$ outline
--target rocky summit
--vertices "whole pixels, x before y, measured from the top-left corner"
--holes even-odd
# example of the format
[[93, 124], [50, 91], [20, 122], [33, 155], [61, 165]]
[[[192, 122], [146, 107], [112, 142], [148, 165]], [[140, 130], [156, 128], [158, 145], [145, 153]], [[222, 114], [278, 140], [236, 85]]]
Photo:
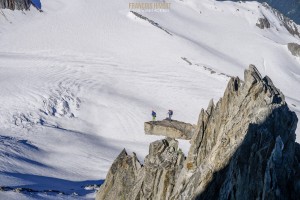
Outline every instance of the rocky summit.
[[[269, 77], [262, 77], [254, 65], [250, 65], [244, 74], [244, 82], [238, 78], [231, 78], [222, 98], [216, 104], [211, 100], [207, 109], [202, 109], [199, 116], [198, 123], [192, 129], [191, 145], [188, 155], [184, 155], [178, 147], [178, 142], [164, 129], [163, 135], [170, 136], [165, 139], [156, 141], [150, 144], [149, 153], [146, 157], [143, 166], [138, 160], [135, 154], [131, 156], [124, 149], [113, 163], [106, 178], [105, 182], [100, 188], [96, 196], [96, 200], [135, 199], [155, 199], [159, 200], [174, 199], [286, 199], [297, 199], [300, 195], [300, 145], [295, 142], [295, 132], [298, 120], [295, 113], [289, 110], [284, 96], [280, 90], [275, 87]], [[156, 124], [152, 123], [152, 129], [159, 128], [160, 123]], [[176, 128], [174, 124], [172, 131]]]

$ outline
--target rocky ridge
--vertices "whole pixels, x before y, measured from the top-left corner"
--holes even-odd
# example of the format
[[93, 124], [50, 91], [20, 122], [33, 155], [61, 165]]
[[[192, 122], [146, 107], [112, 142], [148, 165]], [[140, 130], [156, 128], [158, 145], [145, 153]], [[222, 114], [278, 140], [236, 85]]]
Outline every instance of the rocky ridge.
[[[250, 1], [256, 1], [261, 3], [265, 3], [265, 2], [272, 7], [278, 10], [286, 16], [288, 17], [294, 21], [298, 24], [300, 24], [300, 11], [299, 13], [300, 7], [300, 1], [296, 0], [284, 0], [286, 1], [278, 0], [247, 0]], [[230, 1], [239, 2], [243, 2], [245, 1], [236, 0], [232, 0]], [[216, 0], [219, 1], [227, 1], [225, 0]]]
[[244, 81], [237, 78], [231, 78], [223, 96], [216, 104], [211, 100], [207, 109], [201, 111], [191, 139], [191, 147], [186, 158], [178, 147], [178, 142], [174, 139], [168, 138], [150, 143], [149, 153], [146, 157], [143, 166], [138, 160], [135, 154], [131, 156], [123, 150], [111, 167], [104, 183], [97, 194], [96, 199], [220, 199], [296, 199], [300, 194], [300, 145], [295, 142], [295, 132], [298, 120], [295, 113], [290, 111], [280, 90], [275, 87], [269, 77], [262, 77], [254, 66], [250, 64], [249, 69], [245, 70]]
[[292, 20], [284, 15], [280, 12], [274, 8], [270, 6], [266, 3], [262, 3], [262, 7], [263, 6], [267, 9], [271, 11], [281, 22], [281, 26], [284, 26], [289, 33], [294, 36], [298, 36], [300, 39], [300, 33], [299, 26]]
[[[264, 7], [275, 15], [281, 23], [280, 22], [280, 26], [283, 26], [291, 35], [296, 36], [300, 38], [300, 34], [299, 25], [297, 25], [294, 21], [287, 17], [277, 10], [270, 6], [266, 3], [262, 3], [263, 8]], [[257, 24], [255, 25], [261, 29], [268, 29], [275, 25], [272, 25], [271, 27], [272, 19], [268, 19], [264, 14], [263, 17], [259, 18], [258, 18]], [[278, 29], [278, 28], [279, 27], [275, 28]]]

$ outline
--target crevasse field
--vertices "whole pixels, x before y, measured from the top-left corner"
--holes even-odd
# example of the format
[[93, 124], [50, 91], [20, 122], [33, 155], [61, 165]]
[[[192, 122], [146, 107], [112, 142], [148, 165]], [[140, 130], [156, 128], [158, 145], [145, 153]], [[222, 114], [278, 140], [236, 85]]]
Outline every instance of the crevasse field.
[[[285, 95], [290, 108], [300, 117], [300, 58], [294, 57], [288, 50], [286, 44], [292, 42], [300, 43], [300, 38], [292, 35], [281, 24], [280, 20], [269, 10], [255, 2], [249, 3], [216, 2], [212, 0], [198, 0], [171, 1], [171, 9], [167, 12], [137, 12], [157, 23], [172, 35], [133, 15], [129, 9], [129, 3], [137, 2], [133, 0], [112, 1], [106, 0], [44, 0], [42, 14], [32, 7], [30, 11], [20, 11], [0, 10], [0, 185], [15, 188], [29, 188], [40, 192], [26, 193], [0, 192], [0, 199], [93, 199], [96, 192], [87, 186], [101, 183], [118, 153], [124, 148], [130, 152], [136, 152], [141, 161], [148, 151], [148, 144], [160, 137], [144, 135], [143, 122], [151, 120], [151, 110], [156, 110], [159, 119], [165, 118], [168, 109], [173, 109], [175, 119], [195, 124], [201, 109], [206, 108], [210, 99], [217, 101], [222, 96], [230, 76], [238, 76], [243, 78], [243, 71], [250, 64], [255, 64], [262, 74], [270, 77], [274, 83]], [[265, 15], [271, 22], [271, 29], [260, 29], [255, 25], [258, 19]], [[180, 145], [184, 152], [188, 151], [189, 145], [188, 141], [180, 141]], [[56, 190], [63, 194], [43, 192], [45, 190]], [[297, 141], [300, 142], [300, 128], [297, 132]]]

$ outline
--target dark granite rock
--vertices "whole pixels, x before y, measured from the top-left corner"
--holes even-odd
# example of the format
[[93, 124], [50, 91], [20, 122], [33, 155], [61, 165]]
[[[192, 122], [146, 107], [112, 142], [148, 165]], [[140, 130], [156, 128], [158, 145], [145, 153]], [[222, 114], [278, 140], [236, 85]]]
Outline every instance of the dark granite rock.
[[19, 10], [25, 10], [29, 9], [29, 8], [31, 4], [31, 0], [0, 0], [0, 8], [4, 9]]

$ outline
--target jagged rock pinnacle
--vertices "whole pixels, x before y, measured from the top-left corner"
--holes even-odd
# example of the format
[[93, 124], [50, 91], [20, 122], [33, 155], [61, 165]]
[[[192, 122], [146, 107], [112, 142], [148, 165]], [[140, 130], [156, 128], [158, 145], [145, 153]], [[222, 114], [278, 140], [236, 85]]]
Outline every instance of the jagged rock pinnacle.
[[[191, 145], [187, 158], [178, 149], [178, 145], [176, 140], [169, 138], [151, 143], [149, 153], [145, 160], [145, 165], [141, 167], [130, 167], [129, 171], [122, 165], [118, 165], [114, 163], [123, 163], [128, 156], [123, 153], [116, 159], [107, 176], [105, 184], [101, 186], [96, 199], [160, 199], [164, 200], [171, 199], [297, 199], [300, 194], [300, 145], [295, 142], [295, 132], [298, 120], [295, 113], [290, 111], [280, 90], [276, 88], [269, 77], [262, 77], [254, 65], [250, 65], [244, 74], [244, 82], [237, 78], [231, 78], [222, 98], [215, 104], [211, 100], [206, 110], [202, 109], [200, 113], [198, 122], [194, 129], [191, 140]], [[132, 158], [129, 156], [128, 163], [133, 166]], [[120, 196], [124, 191], [129, 192], [127, 196]], [[122, 181], [124, 177], [128, 178], [128, 184]]]

